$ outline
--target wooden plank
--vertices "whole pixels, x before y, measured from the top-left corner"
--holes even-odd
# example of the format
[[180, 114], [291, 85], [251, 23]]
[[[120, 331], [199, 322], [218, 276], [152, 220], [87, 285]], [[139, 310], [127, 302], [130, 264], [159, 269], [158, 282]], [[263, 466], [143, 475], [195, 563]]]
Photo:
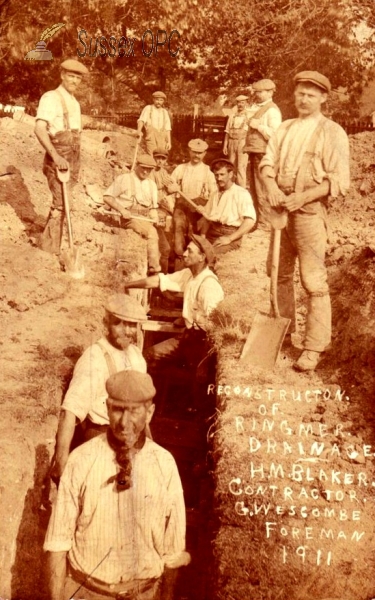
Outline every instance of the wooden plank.
[[149, 320], [149, 321], [142, 323], [142, 330], [145, 331], [161, 332], [172, 333], [182, 333], [185, 327], [176, 327], [173, 323], [169, 322], [153, 320]]

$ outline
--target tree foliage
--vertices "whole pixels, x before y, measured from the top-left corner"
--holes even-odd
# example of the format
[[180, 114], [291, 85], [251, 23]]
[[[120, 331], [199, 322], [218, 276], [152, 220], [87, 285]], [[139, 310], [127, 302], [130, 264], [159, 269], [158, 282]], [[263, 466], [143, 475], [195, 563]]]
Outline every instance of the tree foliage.
[[[170, 97], [183, 103], [185, 88], [193, 91], [193, 97], [211, 90], [213, 98], [222, 92], [229, 93], [245, 87], [258, 78], [271, 77], [279, 85], [281, 104], [290, 94], [293, 75], [300, 70], [315, 69], [324, 72], [331, 80], [334, 88], [346, 88], [352, 96], [351, 106], [355, 106], [368, 66], [373, 63], [373, 31], [365, 42], [358, 34], [361, 26], [375, 27], [375, 10], [373, 0], [260, 0], [222, 0], [220, 4], [215, 0], [165, 0], [161, 3], [151, 0], [80, 0], [53, 0], [43, 3], [32, 0], [27, 4], [19, 0], [0, 0], [0, 73], [3, 91], [8, 95], [0, 101], [11, 101], [22, 97], [35, 102], [43, 91], [57, 85], [60, 60], [68, 56], [75, 56], [84, 49], [78, 38], [78, 32], [85, 30], [84, 40], [93, 42], [82, 59], [90, 69], [90, 94], [85, 95], [86, 108], [98, 103], [115, 110], [126, 108], [129, 96], [147, 102], [156, 87], [171, 92]], [[47, 42], [54, 57], [53, 63], [23, 61], [26, 52], [34, 47], [44, 28], [55, 23], [66, 23], [64, 27]], [[100, 54], [99, 37], [108, 39], [112, 35], [118, 40], [121, 36], [133, 40], [133, 55], [119, 57]], [[155, 44], [158, 29], [160, 42], [174, 30], [178, 30], [168, 50], [168, 44], [160, 45], [146, 56], [150, 49], [150, 34], [144, 37], [146, 30], [152, 30]], [[123, 52], [130, 55], [130, 43]], [[179, 52], [173, 56], [178, 46]]]

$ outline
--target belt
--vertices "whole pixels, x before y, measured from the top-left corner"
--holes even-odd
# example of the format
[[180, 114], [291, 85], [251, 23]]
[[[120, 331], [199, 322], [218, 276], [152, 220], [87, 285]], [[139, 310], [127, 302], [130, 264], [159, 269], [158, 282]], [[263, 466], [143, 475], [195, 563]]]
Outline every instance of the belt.
[[83, 573], [74, 569], [69, 562], [69, 576], [88, 590], [98, 594], [106, 595], [117, 600], [135, 600], [139, 594], [143, 593], [151, 589], [161, 578], [146, 579], [144, 580], [132, 580], [131, 582], [114, 584], [109, 584], [101, 581], [91, 576], [87, 576]]

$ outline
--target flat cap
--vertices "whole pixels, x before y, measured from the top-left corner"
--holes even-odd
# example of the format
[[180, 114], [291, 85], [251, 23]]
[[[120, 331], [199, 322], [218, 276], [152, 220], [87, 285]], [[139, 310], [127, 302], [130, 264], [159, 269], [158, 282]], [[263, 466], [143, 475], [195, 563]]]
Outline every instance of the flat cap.
[[152, 168], [156, 167], [156, 164], [154, 160], [150, 155], [146, 154], [143, 154], [138, 156], [137, 160], [137, 164], [142, 166]]
[[153, 157], [160, 156], [167, 158], [168, 158], [168, 151], [161, 149], [156, 149], [153, 152]]
[[87, 68], [87, 67], [77, 60], [73, 59], [68, 59], [61, 63], [60, 67], [65, 70], [83, 75], [83, 74], [87, 74], [89, 72]]
[[143, 322], [147, 321], [147, 315], [145, 310], [141, 304], [133, 297], [123, 293], [119, 293], [109, 297], [105, 305], [105, 310], [109, 313], [124, 321], [137, 322]]
[[196, 152], [203, 152], [207, 150], [208, 146], [208, 144], [204, 141], [200, 139], [193, 139], [189, 141], [188, 146], [190, 149]]
[[242, 95], [240, 95], [236, 97], [236, 101], [244, 101], [248, 99], [248, 96]]
[[218, 158], [212, 161], [210, 165], [211, 172], [212, 171], [213, 171], [216, 165], [220, 163], [222, 163], [227, 165], [232, 168], [230, 169], [233, 170], [234, 170], [234, 164], [228, 159], [224, 157], [220, 158]]
[[274, 82], [270, 79], [262, 79], [252, 84], [252, 89], [255, 91], [266, 91], [275, 90], [276, 86]]
[[316, 71], [303, 71], [298, 73], [294, 76], [294, 80], [296, 84], [300, 83], [307, 82], [311, 83], [320, 88], [325, 92], [329, 93], [331, 90], [331, 86], [330, 82], [328, 78], [322, 74]]
[[207, 239], [202, 236], [195, 234], [191, 234], [190, 239], [199, 249], [206, 257], [208, 266], [213, 266], [216, 258], [213, 246], [211, 244]]
[[153, 98], [161, 98], [166, 99], [167, 97], [165, 93], [161, 91], [156, 91], [152, 94]]
[[125, 403], [142, 403], [151, 399], [155, 396], [156, 392], [152, 379], [149, 374], [133, 370], [124, 370], [111, 375], [106, 382], [106, 390], [110, 398]]

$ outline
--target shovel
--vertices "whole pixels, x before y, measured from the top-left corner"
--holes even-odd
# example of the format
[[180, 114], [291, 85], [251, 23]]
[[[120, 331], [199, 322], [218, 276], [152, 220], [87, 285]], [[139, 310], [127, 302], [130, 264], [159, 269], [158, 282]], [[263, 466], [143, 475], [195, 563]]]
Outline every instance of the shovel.
[[65, 212], [67, 223], [69, 243], [69, 249], [64, 251], [62, 254], [62, 260], [67, 274], [74, 279], [83, 279], [85, 274], [84, 267], [80, 259], [79, 253], [79, 249], [74, 247], [69, 203], [67, 188], [67, 182], [69, 182], [70, 177], [70, 173], [69, 169], [63, 171], [58, 169], [56, 170], [57, 176], [62, 185], [62, 189]]
[[252, 325], [240, 357], [240, 361], [246, 361], [249, 365], [261, 367], [269, 370], [274, 367], [282, 344], [290, 323], [290, 318], [280, 317], [277, 298], [277, 287], [280, 247], [281, 229], [285, 227], [286, 221], [287, 213], [276, 213], [274, 219], [271, 220], [273, 231], [272, 260], [270, 294], [271, 308], [270, 316], [260, 312], [255, 315]]

